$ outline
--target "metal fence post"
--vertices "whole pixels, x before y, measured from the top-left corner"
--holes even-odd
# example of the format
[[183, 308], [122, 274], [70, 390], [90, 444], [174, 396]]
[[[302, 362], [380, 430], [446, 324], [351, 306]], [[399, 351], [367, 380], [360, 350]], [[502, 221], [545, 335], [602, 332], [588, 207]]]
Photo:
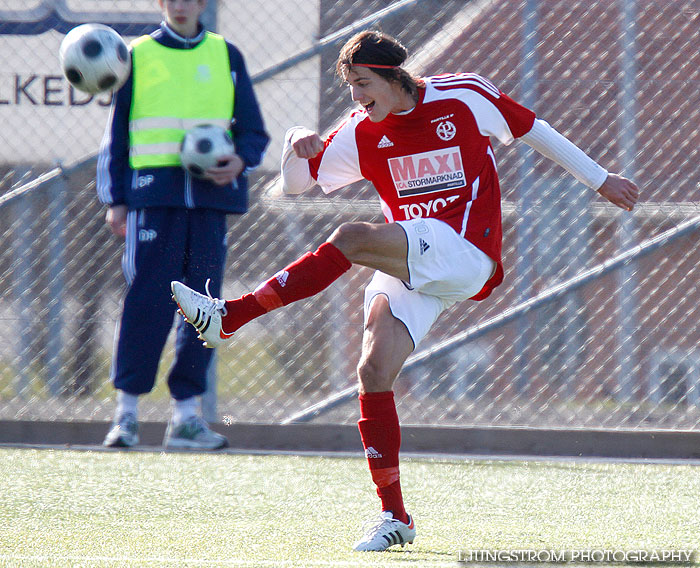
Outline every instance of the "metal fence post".
[[[200, 401], [202, 414], [203, 418], [209, 422], [214, 422], [218, 421], [217, 406], [217, 385], [218, 381], [216, 353], [213, 353], [207, 372], [207, 385], [206, 390], [202, 395]], [[206, 30], [215, 32], [217, 28], [218, 0], [208, 0], [204, 11], [201, 17], [202, 22]]]
[[218, 422], [217, 402], [217, 361], [216, 350], [214, 350], [207, 371], [207, 386], [205, 391], [202, 395], [200, 401], [202, 416], [207, 422]]
[[[637, 11], [636, 0], [620, 0], [619, 6], [622, 14], [622, 77], [619, 93], [618, 103], [620, 107], [619, 121], [620, 143], [621, 148], [620, 155], [623, 174], [631, 179], [636, 172], [636, 140], [637, 130], [636, 117], [637, 77], [636, 55], [637, 51], [636, 28]], [[634, 334], [638, 324], [636, 316], [637, 297], [636, 292], [637, 287], [636, 266], [633, 264], [624, 266], [620, 269], [618, 279], [619, 291], [617, 295], [619, 314], [619, 343], [617, 352], [619, 373], [618, 382], [619, 391], [618, 396], [621, 401], [629, 401], [634, 395], [634, 372], [639, 369], [638, 350], [630, 339]], [[633, 216], [620, 211], [617, 235], [619, 250], [625, 250], [634, 244], [635, 229]]]
[[65, 391], [66, 385], [62, 356], [63, 348], [63, 329], [64, 325], [63, 312], [66, 267], [64, 258], [66, 230], [65, 223], [65, 195], [67, 187], [63, 174], [57, 176], [49, 191], [48, 205], [49, 223], [48, 287], [47, 322], [48, 331], [47, 340], [47, 384], [51, 393], [55, 395]]
[[32, 359], [31, 340], [32, 334], [30, 329], [32, 324], [31, 311], [31, 295], [33, 283], [31, 261], [32, 250], [30, 232], [32, 218], [31, 195], [19, 199], [14, 205], [16, 221], [13, 223], [15, 235], [14, 241], [15, 257], [13, 264], [16, 268], [14, 272], [14, 287], [16, 303], [15, 312], [18, 320], [22, 326], [17, 338], [17, 347], [16, 392], [21, 399], [26, 398], [32, 381]]
[[[534, 168], [534, 159], [531, 149], [521, 145], [520, 152], [521, 165], [520, 170], [521, 190], [517, 208], [519, 213], [516, 248], [517, 275], [515, 281], [518, 301], [522, 301], [532, 293], [536, 259], [534, 253], [534, 243], [532, 237], [536, 222], [533, 213], [535, 175]], [[522, 57], [520, 79], [522, 104], [529, 108], [533, 108], [537, 95], [537, 51], [538, 0], [527, 0], [524, 7], [522, 31]], [[528, 366], [531, 359], [528, 354], [532, 344], [532, 334], [528, 315], [524, 315], [518, 322], [518, 333], [516, 353], [517, 379], [517, 392], [524, 392], [532, 380]]]

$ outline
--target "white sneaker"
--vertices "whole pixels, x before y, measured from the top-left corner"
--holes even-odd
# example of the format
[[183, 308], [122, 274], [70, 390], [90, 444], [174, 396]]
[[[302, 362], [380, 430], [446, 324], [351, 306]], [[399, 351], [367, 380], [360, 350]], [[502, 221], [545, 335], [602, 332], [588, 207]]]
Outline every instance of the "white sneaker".
[[217, 433], [210, 429], [206, 422], [201, 418], [197, 416], [193, 416], [176, 425], [170, 421], [167, 428], [163, 444], [165, 448], [182, 449], [196, 449], [213, 450], [228, 447], [228, 439], [224, 436]]
[[171, 281], [172, 297], [179, 307], [178, 311], [186, 321], [195, 327], [205, 347], [212, 348], [224, 345], [234, 335], [225, 333], [222, 328], [222, 316], [226, 315], [225, 300], [214, 298], [209, 293], [209, 280], [207, 280], [206, 287], [207, 295], [200, 294], [178, 281]]
[[138, 428], [138, 423], [135, 414], [131, 413], [125, 413], [116, 420], [103, 441], [103, 445], [107, 447], [120, 447], [125, 448], [134, 446], [139, 443]]
[[393, 518], [392, 511], [383, 511], [378, 519], [371, 521], [364, 535], [360, 540], [356, 542], [353, 548], [356, 551], [383, 551], [392, 546], [400, 544], [402, 547], [407, 543], [412, 544], [416, 536], [416, 532], [413, 519], [409, 514], [409, 524], [407, 524]]

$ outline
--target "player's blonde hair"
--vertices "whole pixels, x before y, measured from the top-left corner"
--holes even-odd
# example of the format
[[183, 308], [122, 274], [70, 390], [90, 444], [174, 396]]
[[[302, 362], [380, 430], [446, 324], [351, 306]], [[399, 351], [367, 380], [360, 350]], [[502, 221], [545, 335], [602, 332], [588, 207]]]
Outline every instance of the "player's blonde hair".
[[336, 64], [336, 73], [344, 82], [353, 66], [365, 67], [389, 81], [399, 83], [404, 90], [415, 97], [417, 93], [420, 80], [401, 67], [408, 57], [408, 51], [398, 40], [382, 32], [371, 30], [366, 30], [356, 34], [347, 41], [341, 49]]

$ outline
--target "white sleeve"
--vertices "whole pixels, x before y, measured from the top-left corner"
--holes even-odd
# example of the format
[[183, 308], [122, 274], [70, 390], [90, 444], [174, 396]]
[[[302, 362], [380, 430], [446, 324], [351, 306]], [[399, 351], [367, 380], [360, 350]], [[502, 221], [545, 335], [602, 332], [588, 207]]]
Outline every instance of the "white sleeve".
[[313, 132], [300, 126], [289, 129], [285, 136], [285, 142], [282, 154], [281, 173], [283, 191], [287, 194], [296, 194], [304, 192], [318, 183], [326, 194], [363, 179], [359, 163], [359, 155], [355, 135], [355, 127], [359, 119], [353, 115], [330, 135], [331, 141], [326, 146], [320, 156], [316, 179], [312, 176], [309, 165], [309, 160], [298, 157], [293, 150], [292, 145], [297, 138]]
[[311, 175], [308, 164], [308, 160], [298, 157], [292, 147], [292, 140], [295, 135], [303, 134], [311, 132], [304, 128], [296, 126], [290, 129], [286, 132], [285, 136], [281, 162], [281, 171], [282, 189], [285, 194], [297, 194], [305, 192], [314, 186], [316, 182]]
[[326, 147], [322, 155], [318, 169], [317, 180], [323, 191], [327, 194], [357, 181], [363, 179], [359, 161], [359, 153], [355, 133], [356, 125], [366, 117], [359, 113], [354, 113], [337, 128], [330, 136], [330, 142]]
[[513, 135], [506, 119], [498, 108], [494, 104], [481, 94], [472, 90], [465, 90], [460, 98], [467, 103], [476, 121], [480, 133], [484, 136], [497, 138], [503, 145], [510, 145], [514, 139]]
[[561, 166], [577, 179], [592, 189], [599, 189], [607, 179], [608, 172], [589, 157], [580, 149], [543, 120], [536, 119], [531, 130], [520, 138], [522, 140], [538, 152]]

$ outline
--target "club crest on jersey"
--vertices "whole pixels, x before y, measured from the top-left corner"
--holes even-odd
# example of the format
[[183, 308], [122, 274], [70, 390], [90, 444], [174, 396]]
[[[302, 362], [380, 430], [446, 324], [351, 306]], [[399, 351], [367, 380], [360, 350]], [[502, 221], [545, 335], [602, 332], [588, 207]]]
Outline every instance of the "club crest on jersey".
[[389, 159], [388, 162], [393, 181], [399, 197], [406, 197], [464, 187], [467, 184], [459, 147], [455, 146], [450, 148], [432, 151]]
[[456, 129], [455, 125], [450, 121], [446, 120], [441, 122], [440, 122], [436, 128], [436, 132], [439, 138], [446, 141], [453, 139], [456, 134]]

